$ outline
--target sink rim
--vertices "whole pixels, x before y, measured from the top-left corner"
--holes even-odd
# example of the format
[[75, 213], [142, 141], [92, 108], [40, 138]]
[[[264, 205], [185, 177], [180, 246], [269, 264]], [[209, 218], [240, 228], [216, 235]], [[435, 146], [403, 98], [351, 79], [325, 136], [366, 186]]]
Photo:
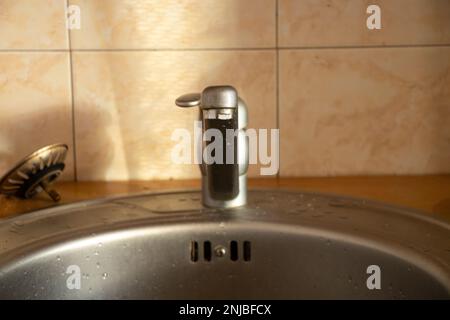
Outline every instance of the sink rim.
[[[65, 215], [70, 215], [84, 209], [89, 209], [108, 205], [124, 207], [128, 201], [146, 197], [149, 198], [160, 196], [190, 194], [200, 194], [200, 190], [174, 190], [167, 192], [146, 192], [126, 196], [121, 195], [77, 202], [38, 210], [29, 213], [3, 219], [0, 219], [0, 237], [5, 229], [13, 224], [26, 225], [32, 225], [46, 219], [56, 219]], [[266, 192], [281, 194], [298, 196], [303, 195], [314, 197], [320, 197], [333, 200], [342, 200], [352, 202], [360, 202], [364, 204], [363, 211], [379, 211], [383, 214], [389, 214], [391, 218], [403, 218], [418, 222], [423, 222], [430, 225], [444, 229], [450, 234], [450, 224], [443, 220], [428, 215], [416, 210], [412, 210], [403, 207], [386, 204], [382, 202], [348, 196], [342, 196], [335, 194], [276, 189], [256, 189], [249, 192], [250, 195]], [[139, 210], [143, 216], [137, 219], [132, 218], [119, 221], [125, 226], [131, 222], [138, 226], [147, 220], [160, 222], [176, 220], [182, 217], [186, 220], [195, 218], [211, 220], [215, 215], [222, 220], [245, 220], [250, 219], [253, 223], [264, 222], [273, 224], [280, 221], [279, 217], [283, 214], [272, 214], [267, 216], [270, 218], [244, 214], [240, 211], [247, 209], [250, 205], [238, 208], [222, 209], [218, 210], [206, 208], [201, 214], [191, 215], [191, 211], [183, 212], [178, 212], [176, 215], [171, 213], [158, 213], [138, 205], [133, 208], [129, 208], [129, 210]], [[98, 224], [91, 227], [98, 230]], [[108, 231], [108, 226], [101, 230]], [[0, 258], [4, 251], [0, 250]], [[288, 219], [290, 224], [295, 221]], [[450, 248], [446, 249], [450, 252]], [[67, 231], [61, 233], [67, 233]]]
[[[273, 192], [291, 194], [299, 194], [337, 199], [341, 199], [349, 201], [364, 202], [365, 206], [380, 209], [385, 209], [393, 213], [402, 215], [424, 221], [430, 223], [437, 224], [450, 231], [450, 221], [439, 216], [433, 215], [422, 210], [401, 205], [389, 203], [365, 197], [359, 197], [331, 192], [318, 192], [299, 189], [281, 188], [272, 188], [261, 187], [249, 189], [249, 193], [260, 192]], [[148, 196], [156, 196], [170, 194], [201, 193], [201, 189], [189, 189], [175, 188], [161, 191], [146, 191], [129, 194], [121, 194], [71, 202], [24, 212], [16, 215], [0, 218], [0, 228], [4, 223], [9, 223], [15, 220], [39, 218], [42, 215], [51, 215], [60, 213], [59, 211], [68, 210], [84, 206], [84, 207], [118, 201], [126, 199], [131, 199]], [[229, 209], [221, 209], [221, 211], [231, 211], [235, 208]], [[204, 207], [213, 211], [214, 209]]]

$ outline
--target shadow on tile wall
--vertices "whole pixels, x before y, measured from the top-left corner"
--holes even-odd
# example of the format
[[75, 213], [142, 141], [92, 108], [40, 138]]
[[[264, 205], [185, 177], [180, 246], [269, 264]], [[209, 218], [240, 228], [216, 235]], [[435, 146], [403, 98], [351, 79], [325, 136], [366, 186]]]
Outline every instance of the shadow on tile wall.
[[[16, 53], [8, 52], [0, 52], [0, 176], [8, 170], [24, 157], [39, 148], [48, 144], [59, 142], [67, 143], [71, 149], [73, 139], [72, 130], [69, 76], [69, 53], [62, 53], [20, 52]], [[71, 153], [67, 160], [67, 169], [65, 175], [66, 179], [73, 179], [73, 158]]]
[[[62, 179], [65, 180], [73, 180], [75, 175], [74, 168], [74, 153], [72, 139], [72, 134], [70, 118], [60, 112], [68, 106], [60, 105], [54, 106], [49, 106], [44, 109], [36, 110], [14, 115], [15, 122], [10, 121], [6, 123], [0, 119], [0, 160], [0, 177], [4, 174], [25, 157], [31, 153], [44, 146], [55, 143], [64, 143], [68, 145], [69, 149], [65, 163], [66, 165]], [[93, 145], [101, 146], [100, 156], [100, 161], [84, 168], [88, 174], [99, 176], [104, 176], [114, 156], [114, 150], [111, 146], [115, 143], [103, 128], [108, 128], [108, 123], [102, 118], [90, 122], [94, 129], [91, 131], [90, 140]]]

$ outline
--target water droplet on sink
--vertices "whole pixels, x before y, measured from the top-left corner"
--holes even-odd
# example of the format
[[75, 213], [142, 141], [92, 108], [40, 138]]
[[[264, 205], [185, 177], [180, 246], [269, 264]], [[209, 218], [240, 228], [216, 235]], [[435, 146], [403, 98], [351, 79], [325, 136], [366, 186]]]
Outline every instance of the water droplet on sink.
[[56, 261], [60, 262], [61, 261], [61, 257], [59, 255], [56, 257]]
[[346, 206], [346, 202], [345, 200], [337, 199], [333, 199], [328, 202], [328, 203], [330, 206], [337, 207], [342, 207]]
[[102, 279], [105, 280], [108, 276], [108, 274], [107, 273], [103, 273], [102, 275]]
[[100, 264], [98, 261], [96, 264], [96, 268], [99, 269], [101, 265]]
[[99, 242], [98, 245], [98, 247], [102, 247], [103, 246], [102, 242]]
[[301, 214], [307, 211], [307, 208], [303, 206], [300, 206], [296, 208], [288, 211], [289, 214]]
[[98, 250], [97, 252], [96, 250], [94, 253], [95, 256], [98, 256], [99, 254]]

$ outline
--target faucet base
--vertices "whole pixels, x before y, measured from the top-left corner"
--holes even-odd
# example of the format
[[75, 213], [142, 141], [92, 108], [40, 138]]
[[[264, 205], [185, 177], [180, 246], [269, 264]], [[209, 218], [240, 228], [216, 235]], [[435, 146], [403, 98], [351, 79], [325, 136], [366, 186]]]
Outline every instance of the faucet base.
[[203, 205], [207, 207], [218, 208], [229, 208], [234, 207], [243, 206], [247, 204], [247, 174], [239, 175], [239, 190], [237, 196], [232, 199], [228, 200], [215, 200], [210, 193], [210, 191], [207, 184], [208, 182], [205, 176], [202, 177], [202, 201]]

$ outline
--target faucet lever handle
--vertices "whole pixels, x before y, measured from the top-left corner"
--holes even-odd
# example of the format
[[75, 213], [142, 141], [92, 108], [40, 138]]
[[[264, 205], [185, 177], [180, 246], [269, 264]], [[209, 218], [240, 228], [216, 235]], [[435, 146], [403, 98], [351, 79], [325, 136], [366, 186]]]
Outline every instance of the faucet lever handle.
[[201, 103], [201, 94], [199, 93], [189, 93], [181, 96], [177, 98], [175, 102], [178, 107], [186, 108], [193, 107], [199, 107]]

